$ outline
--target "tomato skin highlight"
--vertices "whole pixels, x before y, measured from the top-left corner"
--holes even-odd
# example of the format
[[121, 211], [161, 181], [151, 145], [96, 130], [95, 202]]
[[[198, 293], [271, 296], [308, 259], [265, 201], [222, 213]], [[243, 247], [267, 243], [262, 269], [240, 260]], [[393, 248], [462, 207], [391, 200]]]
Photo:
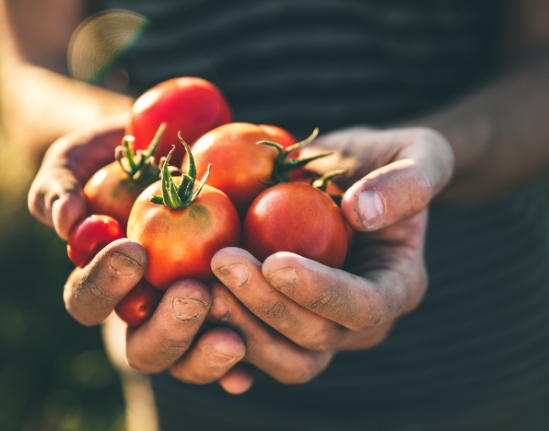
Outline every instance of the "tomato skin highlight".
[[115, 219], [106, 215], [92, 215], [87, 217], [77, 224], [75, 228], [70, 233], [67, 246], [67, 254], [75, 266], [79, 267], [83, 267], [102, 249], [111, 242], [124, 237], [124, 234], [120, 225]]
[[83, 191], [84, 197], [90, 213], [107, 215], [118, 221], [124, 231], [126, 230], [128, 218], [134, 203], [137, 198], [147, 186], [139, 184], [132, 180], [121, 168], [118, 162], [115, 161], [97, 171], [88, 181], [84, 187]]
[[[213, 166], [208, 182], [209, 185], [223, 191], [233, 202], [239, 213], [243, 216], [251, 203], [259, 194], [267, 188], [261, 181], [270, 183], [277, 153], [275, 149], [264, 145], [257, 145], [258, 140], [274, 141], [275, 137], [270, 135], [265, 129], [271, 127], [279, 129], [275, 126], [260, 126], [248, 123], [230, 123], [216, 128], [205, 134], [195, 142], [192, 148], [198, 177], [204, 176], [209, 163]], [[286, 135], [286, 143], [291, 142], [291, 135], [281, 129]], [[184, 165], [188, 162], [186, 157]]]
[[[278, 126], [264, 124], [260, 124], [259, 127], [265, 131], [265, 132], [271, 136], [272, 140], [278, 143], [283, 147], [286, 148], [296, 143], [297, 141], [294, 136], [284, 129]], [[294, 155], [292, 152], [292, 156]]]
[[174, 144], [176, 149], [171, 162], [175, 165], [180, 164], [185, 153], [179, 142], [177, 135], [180, 131], [184, 140], [190, 144], [208, 131], [220, 125], [228, 123], [233, 119], [228, 103], [218, 88], [208, 81], [197, 77], [180, 77], [167, 80], [149, 89], [138, 98], [133, 105], [131, 119], [126, 129], [126, 133], [135, 137], [134, 148], [143, 150], [147, 148], [161, 124], [166, 121], [167, 126], [157, 152], [157, 158], [167, 155]]
[[327, 194], [307, 184], [298, 182], [280, 184], [270, 188], [257, 197], [246, 214], [243, 226], [243, 247], [262, 262], [269, 256], [280, 251], [292, 252], [334, 268], [341, 268], [344, 262], [348, 248], [348, 241], [347, 224], [339, 208]]
[[142, 279], [115, 307], [115, 311], [119, 317], [127, 323], [129, 327], [135, 327], [140, 325], [151, 316], [154, 312], [163, 295], [163, 291], [153, 287]]
[[[235, 208], [226, 195], [215, 188], [205, 185], [198, 197], [186, 208], [173, 210], [162, 205], [150, 203], [151, 195], [162, 195], [161, 181], [157, 181], [150, 186], [138, 197], [130, 214], [128, 225], [128, 237], [141, 243], [148, 253], [149, 263], [144, 278], [155, 287], [164, 290], [177, 280], [184, 279], [193, 279], [205, 282], [215, 279], [210, 264], [211, 258], [221, 248], [239, 245], [240, 233], [240, 221]], [[180, 184], [181, 178], [173, 178], [176, 184]]]

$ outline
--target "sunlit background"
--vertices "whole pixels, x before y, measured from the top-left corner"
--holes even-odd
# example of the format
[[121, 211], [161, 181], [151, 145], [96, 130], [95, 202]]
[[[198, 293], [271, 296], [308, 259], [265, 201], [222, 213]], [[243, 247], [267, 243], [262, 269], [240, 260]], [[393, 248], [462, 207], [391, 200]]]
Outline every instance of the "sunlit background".
[[[34, 220], [27, 210], [26, 195], [31, 181], [37, 169], [37, 161], [30, 159], [14, 142], [10, 142], [1, 122], [2, 116], [0, 111], [0, 381], [0, 431], [121, 431], [125, 429], [124, 404], [119, 378], [109, 363], [104, 351], [99, 328], [85, 328], [74, 321], [65, 310], [62, 298], [63, 285], [73, 267], [66, 255], [66, 244], [56, 236], [53, 231]], [[81, 24], [71, 40], [68, 69], [74, 76], [89, 82], [107, 84], [114, 89], [124, 89], [124, 72], [111, 67], [144, 27], [145, 23], [139, 16], [114, 11], [112, 15], [104, 14]], [[105, 26], [117, 29], [115, 33], [104, 33]], [[120, 25], [112, 26], [114, 19]]]

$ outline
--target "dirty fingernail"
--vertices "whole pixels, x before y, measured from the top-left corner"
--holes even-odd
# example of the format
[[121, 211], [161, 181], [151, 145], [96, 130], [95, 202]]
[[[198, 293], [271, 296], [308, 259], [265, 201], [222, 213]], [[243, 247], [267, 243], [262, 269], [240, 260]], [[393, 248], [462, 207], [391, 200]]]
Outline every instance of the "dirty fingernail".
[[118, 273], [122, 275], [133, 275], [141, 270], [141, 265], [136, 261], [130, 257], [126, 255], [122, 254], [118, 252], [113, 252], [110, 258], [110, 264], [113, 269]]
[[358, 194], [358, 204], [359, 214], [366, 227], [374, 227], [384, 212], [384, 205], [378, 192], [374, 190], [367, 190]]
[[290, 267], [285, 267], [287, 268], [282, 268], [273, 272], [269, 274], [268, 279], [269, 283], [276, 287], [295, 287], [297, 282], [297, 273], [294, 268]]
[[173, 308], [173, 314], [178, 320], [185, 321], [189, 321], [193, 319], [199, 315], [205, 308], [205, 303], [201, 301], [195, 299], [189, 298], [181, 298], [175, 297], [172, 302]]
[[215, 271], [222, 277], [220, 277], [224, 283], [234, 287], [241, 287], [247, 283], [249, 276], [246, 266], [240, 263], [237, 263], [219, 268]]

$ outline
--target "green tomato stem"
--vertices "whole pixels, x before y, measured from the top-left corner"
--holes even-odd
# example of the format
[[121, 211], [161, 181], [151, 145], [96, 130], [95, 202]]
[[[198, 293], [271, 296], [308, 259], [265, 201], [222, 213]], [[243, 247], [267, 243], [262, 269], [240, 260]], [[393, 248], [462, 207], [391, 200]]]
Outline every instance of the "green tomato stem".
[[150, 184], [158, 179], [160, 172], [159, 166], [155, 163], [154, 156], [160, 143], [161, 139], [166, 127], [166, 123], [162, 123], [156, 133], [147, 150], [143, 151], [139, 150], [135, 152], [133, 147], [134, 137], [129, 135], [124, 137], [121, 145], [115, 151], [115, 156], [123, 171], [136, 183], [144, 185]]
[[326, 153], [306, 158], [298, 159], [288, 159], [289, 154], [304, 147], [316, 138], [318, 134], [318, 128], [315, 128], [309, 137], [299, 142], [284, 149], [279, 143], [271, 141], [260, 141], [256, 143], [259, 145], [264, 145], [269, 146], [277, 150], [278, 154], [275, 160], [272, 176], [273, 183], [269, 183], [261, 182], [264, 184], [271, 185], [288, 182], [290, 181], [290, 172], [303, 167], [310, 162], [317, 159], [328, 156], [333, 153]]
[[151, 196], [150, 202], [156, 204], [162, 204], [173, 210], [177, 210], [185, 208], [194, 202], [202, 190], [210, 174], [211, 165], [208, 165], [207, 170], [205, 174], [195, 189], [196, 177], [197, 173], [193, 156], [189, 146], [182, 138], [179, 133], [179, 138], [185, 149], [189, 157], [189, 167], [188, 172], [183, 174], [179, 187], [174, 182], [170, 171], [169, 162], [175, 149], [174, 145], [164, 161], [161, 171], [161, 176], [162, 196]]

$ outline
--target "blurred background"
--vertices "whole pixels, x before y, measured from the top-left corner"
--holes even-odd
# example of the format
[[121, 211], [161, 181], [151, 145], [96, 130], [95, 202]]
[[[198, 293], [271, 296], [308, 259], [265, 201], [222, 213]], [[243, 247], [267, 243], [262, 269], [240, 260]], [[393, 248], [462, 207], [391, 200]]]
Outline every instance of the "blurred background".
[[63, 285], [73, 266], [67, 257], [65, 244], [55, 233], [32, 218], [27, 209], [26, 194], [37, 166], [36, 161], [31, 160], [9, 140], [0, 125], [0, 273], [2, 277], [0, 284], [0, 431], [124, 431], [124, 404], [118, 376], [109, 363], [103, 349], [99, 327], [87, 328], [77, 323], [66, 313], [62, 297]]
[[[18, 147], [16, 132], [8, 136], [0, 111], [0, 271], [2, 275], [0, 283], [0, 431], [121, 431], [125, 429], [123, 396], [118, 375], [110, 365], [104, 351], [99, 327], [87, 328], [76, 323], [66, 312], [62, 297], [63, 285], [73, 266], [66, 256], [66, 245], [55, 233], [32, 218], [27, 209], [26, 196], [31, 181], [38, 167], [39, 157], [32, 158], [24, 148]], [[64, 0], [52, 2], [44, 1], [18, 0], [17, 2], [8, 1], [16, 29], [27, 35], [23, 41], [32, 60], [60, 72], [67, 67], [63, 58], [66, 54], [67, 35], [71, 34], [77, 22], [69, 20], [47, 33], [49, 14], [55, 15], [55, 7], [64, 8], [67, 14], [77, 16], [83, 12], [71, 10], [79, 3]], [[56, 52], [46, 52], [36, 49], [36, 38], [48, 38], [49, 45], [56, 47]], [[10, 83], [0, 82], [0, 92]]]

